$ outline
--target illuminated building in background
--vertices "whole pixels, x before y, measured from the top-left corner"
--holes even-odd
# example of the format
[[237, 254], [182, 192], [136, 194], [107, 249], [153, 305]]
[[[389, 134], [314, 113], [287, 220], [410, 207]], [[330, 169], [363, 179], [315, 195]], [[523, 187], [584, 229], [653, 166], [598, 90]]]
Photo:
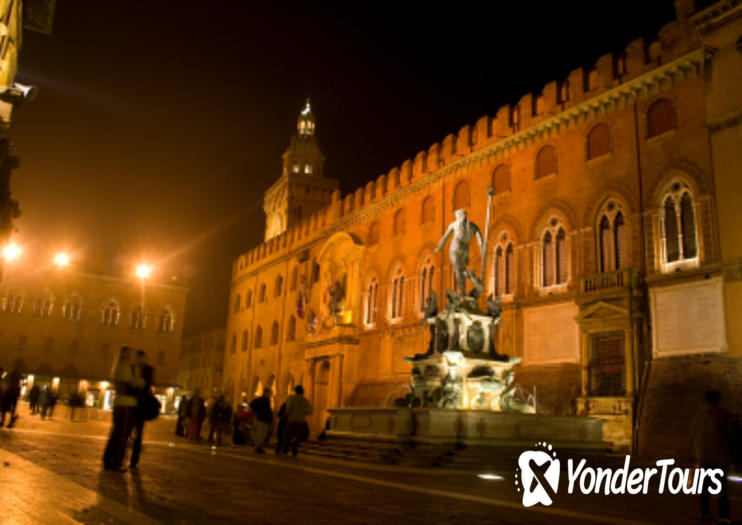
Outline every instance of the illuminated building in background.
[[189, 392], [199, 389], [204, 397], [212, 395], [217, 396], [221, 393], [225, 346], [225, 331], [222, 327], [200, 333], [183, 340], [181, 345], [180, 366], [177, 381], [178, 385]]
[[[24, 253], [23, 258], [7, 264], [4, 277], [0, 285], [0, 363], [7, 371], [16, 367], [30, 378], [26, 390], [34, 383], [58, 389], [60, 397], [64, 398], [74, 391], [83, 391], [88, 405], [106, 407], [112, 399], [110, 377], [118, 349], [124, 345], [147, 352], [149, 363], [155, 367], [157, 390], [165, 395], [176, 383], [187, 289], [177, 280], [165, 279], [165, 268], [151, 268], [146, 279], [137, 271], [135, 265], [113, 265], [100, 255], [89, 259], [53, 258], [34, 257], [32, 253]], [[173, 402], [170, 390], [168, 402]]]
[[[739, 161], [742, 102], [742, 19], [738, 2], [729, 0], [696, 11], [692, 1], [676, 1], [677, 19], [661, 29], [655, 42], [636, 39], [621, 54], [601, 56], [593, 68], [580, 68], [461, 129], [344, 197], [334, 190], [328, 204], [309, 214], [293, 215], [291, 203], [315, 189], [321, 196], [329, 184], [319, 175], [307, 174], [303, 189], [282, 182], [294, 167], [290, 163], [266, 195], [266, 240], [233, 261], [223, 384], [234, 400], [258, 394], [261, 386], [274, 386], [280, 401], [300, 382], [315, 407], [311, 426], [321, 428], [330, 407], [387, 407], [407, 392], [411, 366], [403, 359], [425, 351], [430, 333], [421, 323], [424, 299], [435, 290], [441, 308], [453, 278], [447, 254], [433, 251], [458, 208], [484, 230], [488, 187], [495, 187], [484, 278], [486, 294], [501, 296], [504, 310], [497, 351], [522, 358], [515, 379], [528, 392], [535, 393], [539, 413], [596, 416], [606, 420], [603, 437], [617, 447], [642, 452], [675, 447], [688, 453], [687, 427], [707, 388], [718, 388], [730, 401], [742, 394], [742, 252]], [[482, 255], [472, 246], [470, 265], [479, 271]], [[280, 212], [294, 221], [273, 218]], [[311, 133], [320, 128], [313, 117]]]

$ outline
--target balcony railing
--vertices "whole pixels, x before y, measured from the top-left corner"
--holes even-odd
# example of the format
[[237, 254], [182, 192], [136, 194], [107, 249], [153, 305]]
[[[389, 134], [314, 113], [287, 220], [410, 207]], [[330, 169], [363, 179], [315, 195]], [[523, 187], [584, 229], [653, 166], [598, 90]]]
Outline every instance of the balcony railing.
[[636, 285], [636, 272], [631, 269], [622, 269], [613, 271], [600, 273], [587, 276], [581, 279], [580, 284], [580, 289], [582, 293], [588, 293], [617, 288], [634, 288]]

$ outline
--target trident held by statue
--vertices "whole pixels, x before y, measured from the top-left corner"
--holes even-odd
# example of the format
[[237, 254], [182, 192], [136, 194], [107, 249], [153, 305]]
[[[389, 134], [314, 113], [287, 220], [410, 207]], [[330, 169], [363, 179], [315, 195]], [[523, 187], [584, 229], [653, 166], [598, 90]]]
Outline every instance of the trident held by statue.
[[489, 229], [491, 213], [491, 205], [495, 192], [494, 186], [490, 185], [487, 190], [488, 198], [486, 216], [485, 230], [484, 239], [484, 249], [482, 252], [482, 257], [481, 272], [480, 277], [484, 282], [484, 276], [486, 265], [486, 258], [488, 242]]

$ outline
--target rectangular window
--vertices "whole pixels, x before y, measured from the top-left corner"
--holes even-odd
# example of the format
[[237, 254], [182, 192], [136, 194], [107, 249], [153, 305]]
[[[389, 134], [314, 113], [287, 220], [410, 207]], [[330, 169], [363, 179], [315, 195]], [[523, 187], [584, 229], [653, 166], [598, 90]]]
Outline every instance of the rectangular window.
[[594, 334], [590, 336], [589, 345], [588, 395], [598, 397], [620, 397], [626, 395], [626, 375], [624, 341], [624, 332], [619, 331]]

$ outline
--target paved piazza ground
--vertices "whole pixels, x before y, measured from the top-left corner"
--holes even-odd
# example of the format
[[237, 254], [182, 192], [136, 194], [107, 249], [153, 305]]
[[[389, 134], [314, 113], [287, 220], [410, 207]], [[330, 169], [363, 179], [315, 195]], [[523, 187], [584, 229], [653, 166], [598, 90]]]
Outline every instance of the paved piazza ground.
[[[293, 458], [256, 455], [250, 448], [229, 446], [214, 451], [210, 446], [190, 444], [172, 434], [174, 420], [160, 419], [147, 427], [139, 474], [102, 472], [100, 460], [110, 423], [101, 421], [71, 422], [63, 420], [42, 421], [29, 415], [24, 404], [16, 429], [0, 429], [0, 524], [130, 523], [140, 525], [159, 523], [224, 523], [279, 524], [348, 523], [369, 524], [600, 523], [698, 523], [696, 500], [693, 496], [573, 496], [559, 493], [553, 506], [524, 509], [514, 483], [515, 466], [496, 472], [505, 479], [491, 482], [478, 478], [475, 471], [409, 468], [327, 460], [306, 455]], [[732, 515], [738, 517], [742, 508], [742, 486], [732, 483]]]

